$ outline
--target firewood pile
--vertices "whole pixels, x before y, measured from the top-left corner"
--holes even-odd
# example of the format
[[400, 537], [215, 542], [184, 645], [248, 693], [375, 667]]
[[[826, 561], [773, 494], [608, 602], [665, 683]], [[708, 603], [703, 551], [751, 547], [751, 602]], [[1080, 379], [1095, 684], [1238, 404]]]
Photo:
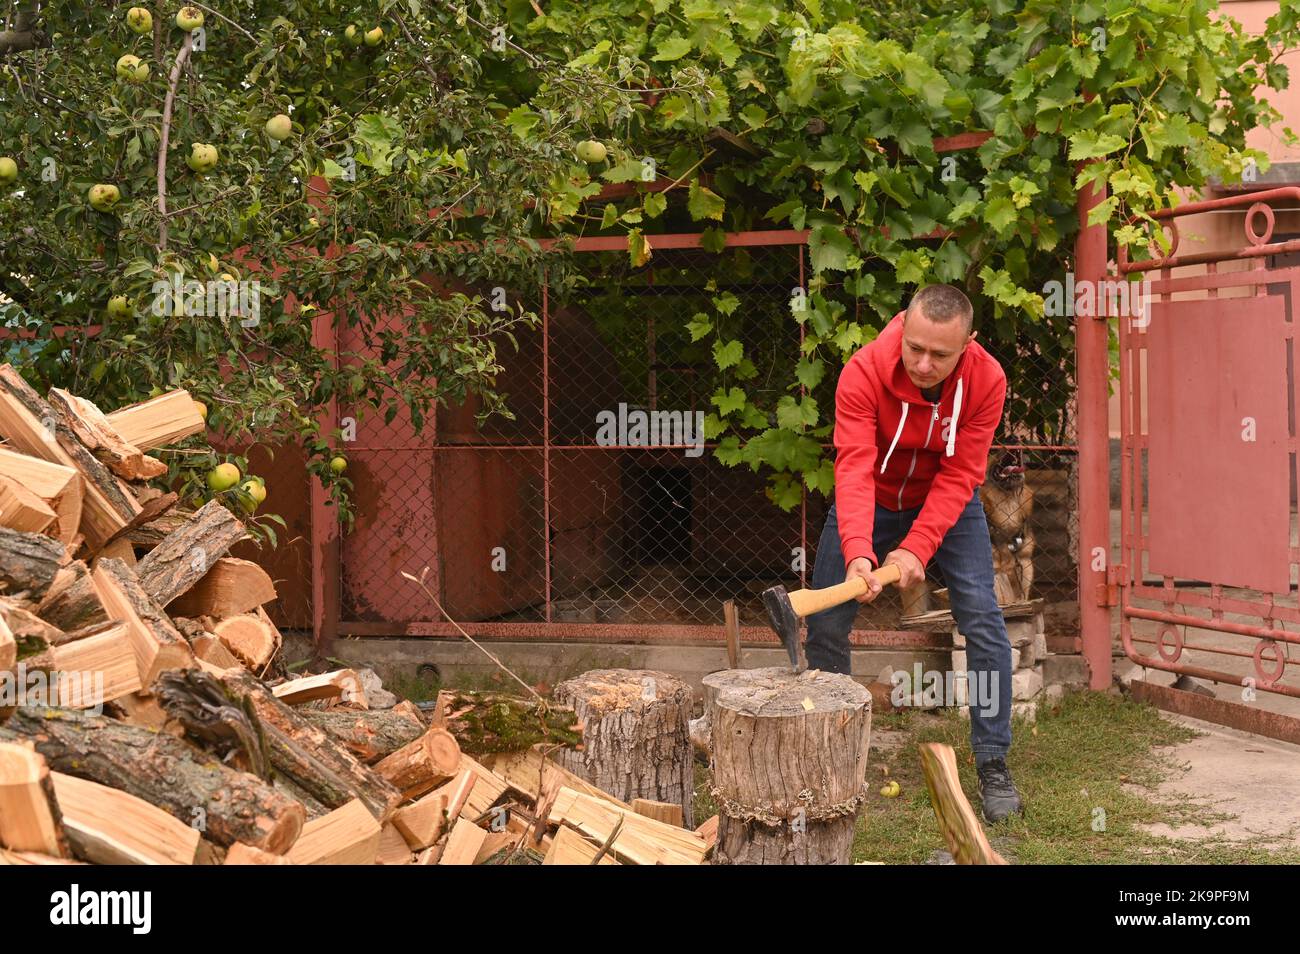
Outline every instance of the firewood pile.
[[150, 452], [204, 430], [197, 404], [181, 389], [111, 413], [57, 388], [43, 399], [8, 365], [0, 368], [0, 864], [701, 864], [716, 838], [716, 817], [695, 830], [682, 827], [682, 806], [637, 799], [628, 804], [592, 785], [551, 757], [582, 746], [583, 727], [572, 709], [502, 693], [442, 692], [429, 712], [409, 701], [371, 709], [364, 681], [351, 669], [292, 678], [280, 657], [281, 636], [265, 609], [276, 597], [274, 582], [257, 563], [227, 555], [247, 533], [241, 520], [216, 499], [191, 512], [150, 482], [168, 471]]

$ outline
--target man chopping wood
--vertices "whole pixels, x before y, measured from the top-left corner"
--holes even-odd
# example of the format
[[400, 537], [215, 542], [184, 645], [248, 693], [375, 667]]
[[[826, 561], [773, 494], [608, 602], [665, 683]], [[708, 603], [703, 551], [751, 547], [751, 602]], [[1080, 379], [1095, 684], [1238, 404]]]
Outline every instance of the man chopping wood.
[[[1011, 649], [1003, 615], [996, 600], [990, 538], [978, 491], [1006, 397], [1006, 376], [997, 361], [975, 341], [972, 304], [959, 289], [943, 284], [923, 287], [873, 341], [858, 351], [845, 366], [837, 386], [834, 440], [838, 454], [835, 466], [836, 494], [817, 548], [812, 588], [824, 588], [856, 576], [870, 580], [869, 591], [858, 600], [870, 603], [882, 590], [871, 574], [881, 563], [898, 565], [900, 589], [924, 582], [926, 565], [933, 559], [947, 584], [954, 620], [967, 641], [972, 749], [975, 755], [984, 817], [993, 823], [1021, 810], [1021, 802], [1005, 761], [1011, 742]], [[858, 604], [850, 602], [807, 617], [807, 665], [835, 673], [850, 673], [849, 635]], [[989, 698], [975, 698], [981, 687]]]

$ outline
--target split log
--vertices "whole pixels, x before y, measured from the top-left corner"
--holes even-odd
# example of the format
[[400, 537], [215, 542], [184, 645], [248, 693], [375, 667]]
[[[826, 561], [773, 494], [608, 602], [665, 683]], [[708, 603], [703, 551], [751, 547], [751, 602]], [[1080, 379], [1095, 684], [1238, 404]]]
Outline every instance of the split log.
[[195, 668], [195, 660], [189, 645], [174, 627], [163, 609], [151, 599], [134, 571], [119, 560], [102, 559], [97, 561], [92, 580], [101, 602], [111, 617], [126, 621], [139, 670], [142, 686], [149, 687], [164, 670]]
[[224, 618], [246, 613], [261, 605], [275, 600], [277, 595], [273, 582], [264, 569], [253, 561], [224, 557], [215, 562], [210, 570], [187, 591], [171, 602], [167, 607], [169, 614], [190, 617], [210, 616], [216, 618]]
[[244, 614], [219, 621], [212, 628], [212, 632], [235, 658], [243, 665], [254, 671], [259, 671], [270, 661], [278, 647], [278, 633], [273, 626], [258, 616], [250, 614]]
[[704, 683], [718, 690], [712, 701], [713, 777], [720, 818], [715, 864], [849, 864], [855, 823], [863, 801], [871, 723], [870, 693], [849, 676], [811, 670], [796, 674], [785, 667], [747, 670], [725, 670], [705, 676]]
[[97, 864], [160, 865], [190, 865], [195, 864], [201, 840], [200, 830], [178, 820], [166, 812], [133, 795], [84, 779], [56, 772], [53, 776], [55, 791], [62, 817], [64, 830], [77, 858]]
[[290, 859], [282, 855], [276, 855], [251, 846], [239, 843], [230, 846], [222, 865], [289, 865], [294, 864]]
[[174, 390], [152, 399], [123, 408], [108, 414], [107, 421], [123, 440], [144, 451], [171, 444], [204, 430], [206, 423], [190, 393], [184, 390]]
[[376, 763], [373, 769], [402, 794], [403, 800], [416, 797], [456, 775], [459, 770], [461, 753], [455, 738], [446, 730], [434, 727], [429, 729], [419, 737]]
[[330, 709], [326, 710], [303, 710], [299, 713], [309, 722], [327, 730], [336, 741], [341, 743], [357, 758], [368, 764], [374, 763], [422, 736], [427, 729], [421, 721], [395, 709], [387, 710], [365, 710]]
[[486, 838], [487, 832], [466, 819], [460, 819], [453, 826], [446, 845], [438, 861], [438, 865], [472, 865]]
[[989, 844], [982, 827], [962, 789], [955, 754], [950, 746], [938, 743], [926, 743], [919, 746], [922, 767], [937, 822], [955, 862], [962, 865], [1003, 865], [1008, 864]]
[[111, 558], [120, 560], [128, 566], [133, 568], [137, 565], [138, 561], [135, 555], [134, 548], [126, 536], [119, 536], [104, 546], [96, 555], [96, 561], [106, 558]]
[[60, 569], [36, 610], [37, 615], [42, 619], [66, 632], [76, 631], [88, 626], [106, 621], [110, 618], [93, 581], [90, 571], [84, 562], [75, 560]]
[[557, 795], [548, 816], [550, 822], [570, 826], [601, 845], [609, 843], [611, 852], [624, 863], [637, 865], [680, 864], [698, 865], [703, 862], [706, 849], [704, 839], [693, 831], [682, 829], [627, 811], [620, 810], [606, 802], [564, 787]]
[[[396, 810], [392, 817], [391, 823], [401, 835], [409, 850], [421, 850], [434, 844], [443, 834], [447, 825], [448, 798], [454, 782], [449, 783], [415, 801]], [[475, 781], [472, 773], [465, 774], [471, 784]]]
[[637, 798], [632, 801], [632, 809], [638, 814], [678, 827], [685, 827], [681, 808], [679, 804], [659, 802], [647, 799]]
[[84, 483], [79, 471], [72, 467], [62, 465], [0, 447], [0, 475], [13, 481], [43, 500], [56, 513], [55, 523], [45, 531], [65, 544], [70, 543], [77, 532], [81, 518], [84, 496]]
[[85, 482], [84, 517], [80, 528], [93, 547], [103, 543], [128, 524], [140, 511], [140, 506], [121, 480], [80, 443], [50, 405], [31, 389], [11, 365], [0, 366], [0, 435], [6, 438], [14, 449], [50, 462], [77, 469]]
[[[64, 634], [62, 630], [37, 616], [31, 603], [10, 598], [0, 597], [0, 621], [4, 622], [19, 645], [18, 650], [19, 658], [33, 654], [49, 646], [63, 641]], [[30, 642], [30, 648], [24, 648], [24, 642]]]
[[489, 830], [479, 850], [472, 863], [477, 865], [502, 863], [519, 842], [521, 835], [508, 831], [497, 831]]
[[354, 799], [325, 816], [307, 823], [304, 827], [302, 836], [289, 852], [288, 857], [291, 863], [303, 865], [373, 865], [379, 852], [381, 826], [360, 800]]
[[191, 647], [196, 657], [220, 669], [243, 669], [242, 664], [214, 634], [205, 633], [191, 639]]
[[66, 548], [58, 541], [36, 533], [25, 533], [0, 526], [0, 583], [9, 594], [26, 591], [32, 599], [40, 599], [52, 584], [65, 556]]
[[536, 803], [547, 790], [553, 792], [566, 787], [608, 802], [617, 809], [631, 811], [631, 805], [601, 790], [544, 755], [536, 747], [521, 753], [506, 753], [485, 757], [484, 764], [511, 787]]
[[693, 705], [692, 691], [686, 683], [664, 672], [640, 670], [595, 670], [556, 685], [554, 696], [560, 704], [571, 704], [582, 724], [582, 751], [563, 750], [556, 758], [569, 770], [626, 802], [639, 797], [681, 805], [686, 826], [693, 827], [694, 751], [690, 740], [689, 723]]
[[476, 783], [468, 793], [464, 807], [467, 816], [476, 821], [480, 820], [482, 816], [490, 810], [509, 787], [506, 781], [468, 755], [462, 754], [460, 766], [462, 771], [468, 770], [476, 776]]
[[0, 476], [0, 525], [22, 532], [41, 533], [47, 530], [56, 520], [56, 513], [46, 502], [22, 485], [7, 477]]
[[379, 822], [386, 821], [401, 799], [400, 793], [379, 774], [365, 765], [332, 740], [330, 736], [274, 697], [262, 683], [246, 672], [225, 672], [220, 680], [228, 692], [256, 716], [265, 737], [272, 767], [329, 809], [339, 808], [355, 798], [360, 799]]
[[113, 699], [112, 708], [109, 714], [122, 721], [156, 731], [167, 731], [174, 735], [183, 735], [184, 729], [167, 713], [154, 693], [145, 691], [139, 691]]
[[29, 658], [22, 664], [29, 673], [39, 670], [51, 674], [47, 685], [40, 687], [47, 695], [45, 700], [33, 698], [26, 704], [35, 705], [49, 704], [75, 709], [97, 707], [142, 689], [139, 670], [126, 624], [118, 620], [94, 626], [93, 634], [51, 647], [47, 650]]
[[61, 815], [49, 769], [45, 758], [26, 743], [2, 742], [0, 746], [0, 847], [22, 852], [31, 852], [63, 858], [71, 856], [62, 828]]
[[616, 865], [620, 864], [609, 851], [597, 861], [601, 846], [589, 840], [575, 830], [566, 826], [561, 826], [557, 831], [543, 862], [544, 865], [587, 866], [594, 864], [603, 865]]
[[76, 438], [115, 474], [128, 481], [152, 479], [167, 474], [168, 466], [156, 459], [145, 455], [141, 449], [124, 440], [116, 431], [103, 413], [93, 402], [62, 389], [52, 388], [47, 395], [47, 400]]
[[283, 853], [297, 840], [304, 822], [304, 807], [251, 774], [234, 771], [207, 754], [174, 737], [101, 717], [88, 716], [66, 709], [19, 709], [0, 729], [0, 741], [31, 741], [53, 769], [133, 794], [187, 824], [202, 822], [207, 837], [222, 846], [241, 841], [274, 853]]
[[0, 866], [53, 865], [80, 865], [85, 863], [70, 859], [60, 858], [33, 852], [17, 852], [0, 849]]
[[0, 678], [3, 678], [5, 674], [12, 673], [18, 658], [18, 644], [3, 615], [0, 613]]
[[347, 694], [360, 694], [360, 699], [364, 704], [364, 696], [356, 672], [350, 669], [344, 669], [290, 680], [272, 688], [273, 695], [288, 705], [300, 705], [308, 702], [326, 699], [342, 700]]
[[165, 538], [140, 561], [137, 569], [142, 586], [159, 605], [166, 606], [200, 580], [232, 545], [244, 537], [245, 529], [242, 523], [216, 499], [205, 505], [184, 525]]
[[556, 743], [575, 747], [584, 741], [577, 723], [580, 715], [566, 705], [548, 705], [535, 700], [503, 693], [450, 690], [443, 690], [439, 692], [433, 723], [448, 730], [456, 739], [461, 751], [477, 756], [505, 752], [523, 751], [538, 743]]

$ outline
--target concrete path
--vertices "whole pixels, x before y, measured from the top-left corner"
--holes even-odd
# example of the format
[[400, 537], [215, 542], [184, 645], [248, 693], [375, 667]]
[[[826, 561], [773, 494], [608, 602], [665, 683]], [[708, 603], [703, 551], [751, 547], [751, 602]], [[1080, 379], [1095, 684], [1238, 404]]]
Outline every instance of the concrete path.
[[1159, 824], [1146, 828], [1153, 834], [1177, 839], [1198, 840], [1216, 836], [1236, 840], [1255, 840], [1268, 849], [1300, 844], [1300, 746], [1269, 739], [1187, 717], [1162, 713], [1163, 717], [1205, 733], [1190, 742], [1154, 750], [1181, 766], [1157, 789], [1161, 796], [1174, 799], [1192, 799], [1234, 817], [1209, 827]]

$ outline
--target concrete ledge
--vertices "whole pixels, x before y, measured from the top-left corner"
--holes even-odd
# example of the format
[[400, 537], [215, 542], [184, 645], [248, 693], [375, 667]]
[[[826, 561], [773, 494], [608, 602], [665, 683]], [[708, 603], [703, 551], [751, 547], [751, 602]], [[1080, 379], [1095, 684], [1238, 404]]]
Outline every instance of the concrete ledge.
[[[707, 646], [528, 640], [524, 641], [490, 640], [482, 644], [525, 681], [552, 684], [595, 668], [647, 669], [665, 671], [689, 683], [698, 694], [705, 675], [728, 667], [724, 646]], [[434, 666], [443, 683], [477, 685], [500, 670], [467, 640], [456, 638], [368, 637], [336, 640], [331, 656], [352, 666], [373, 668], [384, 680], [416, 678], [422, 666]], [[919, 660], [926, 669], [947, 670], [950, 665], [949, 652], [910, 649], [854, 648], [851, 653], [852, 677], [864, 684], [874, 681], [886, 665], [908, 670]], [[765, 648], [741, 648], [741, 668], [754, 668], [789, 665], [783, 649]], [[311, 655], [311, 642], [285, 634], [286, 648], [292, 659]]]

